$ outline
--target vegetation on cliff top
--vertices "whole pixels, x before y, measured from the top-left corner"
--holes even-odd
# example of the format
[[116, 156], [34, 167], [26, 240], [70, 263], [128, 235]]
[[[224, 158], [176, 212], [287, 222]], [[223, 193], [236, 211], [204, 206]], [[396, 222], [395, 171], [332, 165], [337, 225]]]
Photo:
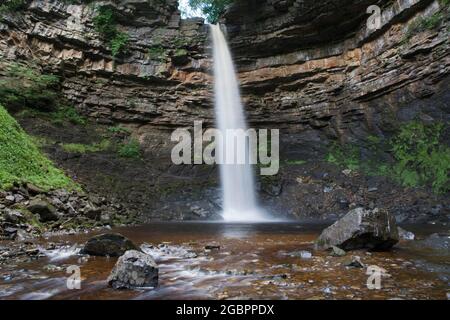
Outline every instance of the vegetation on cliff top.
[[[442, 138], [444, 127], [443, 123], [425, 124], [417, 121], [414, 121], [401, 125], [396, 134], [390, 140], [383, 140], [377, 137], [369, 137], [364, 146], [360, 147], [351, 144], [345, 145], [333, 144], [326, 160], [348, 169], [361, 171], [371, 175], [389, 176], [403, 185], [409, 187], [430, 186], [436, 194], [443, 194], [450, 191], [450, 148], [444, 142]], [[392, 162], [386, 157], [387, 153], [391, 154]], [[367, 153], [363, 158], [362, 153]]]
[[207, 18], [208, 22], [213, 23], [217, 23], [220, 17], [225, 11], [227, 7], [235, 1], [233, 0], [189, 0], [189, 4], [193, 10], [200, 10]]
[[39, 187], [45, 190], [61, 188], [72, 189], [78, 189], [77, 185], [59, 169], [57, 169], [51, 161], [41, 153], [30, 137], [26, 134], [14, 118], [10, 116], [4, 107], [0, 105], [0, 189], [8, 189], [15, 183], [30, 183]]

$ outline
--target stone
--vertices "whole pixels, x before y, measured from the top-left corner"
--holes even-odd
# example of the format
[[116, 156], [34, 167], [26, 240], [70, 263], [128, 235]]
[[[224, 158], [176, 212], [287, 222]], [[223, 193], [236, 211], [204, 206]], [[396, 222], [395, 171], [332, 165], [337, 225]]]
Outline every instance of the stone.
[[44, 191], [38, 187], [30, 183], [27, 183], [26, 186], [27, 191], [32, 195], [37, 195], [43, 193]]
[[332, 252], [331, 250], [331, 255], [337, 257], [341, 257], [346, 255], [346, 251], [345, 251], [338, 247], [334, 246], [332, 246], [331, 248]]
[[398, 227], [398, 231], [399, 237], [401, 240], [415, 240], [415, 234], [400, 227]]
[[358, 256], [353, 256], [350, 260], [344, 263], [344, 265], [348, 267], [359, 268], [364, 268], [365, 266], [362, 262], [360, 257]]
[[158, 267], [157, 265], [151, 256], [135, 250], [128, 250], [118, 260], [107, 280], [109, 286], [115, 289], [129, 289], [147, 287], [155, 288], [158, 284]]
[[17, 210], [7, 209], [6, 209], [3, 216], [4, 216], [5, 221], [14, 224], [18, 224], [22, 222], [24, 222], [25, 218], [21, 212]]
[[388, 211], [379, 209], [369, 210], [362, 208], [356, 208], [348, 213], [342, 218], [329, 227], [324, 230], [316, 241], [315, 247], [319, 250], [325, 250], [335, 246], [346, 251], [361, 249], [380, 250], [387, 250], [397, 243], [399, 239], [397, 227], [395, 219]]
[[39, 199], [35, 199], [31, 200], [27, 208], [29, 211], [35, 214], [38, 214], [40, 218], [40, 221], [43, 222], [55, 221], [59, 218], [57, 213], [55, 207], [48, 202], [44, 200], [37, 198]]
[[82, 254], [88, 254], [94, 256], [104, 256], [117, 257], [123, 255], [126, 251], [131, 250], [139, 250], [135, 244], [130, 240], [123, 236], [119, 234], [114, 234], [103, 234], [93, 237], [87, 241], [84, 247], [81, 251]]

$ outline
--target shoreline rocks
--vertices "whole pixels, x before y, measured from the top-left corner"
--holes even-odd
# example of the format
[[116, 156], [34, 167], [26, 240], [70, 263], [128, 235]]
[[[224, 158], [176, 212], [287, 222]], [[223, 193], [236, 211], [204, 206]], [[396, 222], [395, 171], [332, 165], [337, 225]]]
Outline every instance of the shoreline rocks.
[[93, 237], [87, 241], [84, 247], [81, 251], [82, 254], [88, 254], [94, 256], [103, 256], [116, 257], [121, 256], [127, 251], [131, 250], [138, 251], [138, 247], [130, 240], [123, 236], [119, 234], [103, 234]]
[[350, 211], [342, 218], [329, 227], [324, 230], [316, 241], [315, 248], [318, 250], [326, 250], [335, 246], [346, 251], [361, 249], [367, 249], [375, 251], [381, 251], [389, 249], [399, 241], [399, 236], [395, 218], [387, 211], [378, 209], [368, 210], [360, 207]]

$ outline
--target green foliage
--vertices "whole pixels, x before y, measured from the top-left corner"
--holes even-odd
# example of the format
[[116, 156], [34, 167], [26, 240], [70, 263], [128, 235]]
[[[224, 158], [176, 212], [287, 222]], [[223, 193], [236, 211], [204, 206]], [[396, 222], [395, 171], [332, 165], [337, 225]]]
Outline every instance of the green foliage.
[[37, 68], [33, 68], [16, 63], [10, 63], [4, 67], [6, 69], [4, 79], [0, 81], [0, 103], [9, 109], [26, 107], [44, 110], [51, 110], [55, 108], [59, 97], [55, 89], [59, 83], [59, 79], [56, 75], [42, 74]]
[[73, 143], [71, 144], [61, 144], [62, 148], [67, 152], [72, 153], [81, 153], [79, 154], [91, 153], [100, 152], [109, 149], [110, 145], [110, 141], [106, 139], [98, 143], [88, 145], [84, 144], [77, 144]]
[[96, 9], [96, 15], [93, 20], [96, 31], [108, 42], [112, 52], [112, 56], [115, 57], [122, 53], [125, 53], [129, 41], [129, 37], [127, 33], [122, 32], [117, 29], [117, 17], [114, 11], [109, 7], [105, 6], [101, 6]]
[[60, 108], [56, 111], [50, 114], [51, 121], [55, 124], [62, 124], [66, 121], [68, 121], [73, 124], [78, 125], [85, 125], [87, 121], [86, 118], [82, 117], [76, 110], [74, 107], [63, 107], [61, 108]]
[[148, 56], [150, 60], [153, 60], [162, 62], [167, 61], [168, 55], [167, 51], [160, 45], [156, 45], [158, 46], [153, 46], [148, 49]]
[[119, 147], [118, 152], [119, 156], [126, 158], [139, 158], [141, 154], [140, 153], [140, 145], [139, 143], [136, 139], [132, 138], [127, 142], [123, 144]]
[[[402, 42], [406, 43], [415, 35], [424, 31], [437, 29], [442, 24], [445, 19], [446, 13], [442, 10], [428, 17], [420, 17], [415, 20], [408, 28]], [[444, 3], [450, 0], [445, 0]], [[443, 5], [449, 5], [448, 4]]]
[[24, 0], [7, 0], [2, 4], [0, 6], [0, 15], [1, 15], [12, 12], [18, 11], [24, 8], [26, 4], [26, 1]]
[[233, 3], [234, 0], [189, 0], [189, 5], [195, 10], [201, 10], [203, 14], [207, 17], [207, 20], [211, 23], [217, 23], [220, 17], [225, 11], [228, 6]]
[[78, 189], [79, 187], [60, 170], [55, 167], [51, 161], [42, 154], [32, 140], [23, 130], [19, 125], [8, 113], [0, 104], [0, 189], [8, 189], [15, 183], [31, 183], [45, 190], [56, 188]]
[[110, 41], [110, 45], [113, 58], [114, 57], [115, 57], [121, 53], [125, 53], [129, 39], [129, 35], [126, 33], [122, 32], [118, 32], [114, 38]]
[[[413, 121], [402, 125], [394, 136], [389, 141], [383, 141], [379, 137], [369, 136], [364, 146], [370, 155], [368, 159], [361, 159], [361, 152], [359, 148], [353, 145], [346, 145], [342, 146], [336, 143], [331, 146], [327, 161], [348, 169], [361, 171], [369, 175], [389, 176], [403, 185], [408, 187], [429, 186], [438, 194], [450, 192], [450, 182], [449, 178], [450, 166], [450, 148], [441, 141], [442, 132], [444, 127], [441, 123], [426, 125], [417, 121]], [[393, 157], [392, 163], [384, 159], [387, 150]]]
[[354, 170], [358, 170], [360, 166], [360, 153], [359, 148], [352, 144], [341, 145], [336, 142], [331, 145], [330, 150], [326, 158], [328, 162], [338, 165], [347, 169]]
[[128, 135], [131, 134], [131, 131], [127, 128], [119, 126], [115, 126], [113, 127], [109, 127], [108, 130], [110, 133], [117, 134], [124, 134]]
[[443, 124], [425, 125], [416, 121], [407, 124], [401, 127], [399, 133], [393, 138], [391, 143], [393, 155], [396, 160], [393, 170], [397, 178], [403, 185], [413, 187], [421, 185], [431, 185], [433, 189], [436, 193], [444, 193], [450, 191], [449, 171], [450, 173], [450, 148], [440, 143], [443, 128]]

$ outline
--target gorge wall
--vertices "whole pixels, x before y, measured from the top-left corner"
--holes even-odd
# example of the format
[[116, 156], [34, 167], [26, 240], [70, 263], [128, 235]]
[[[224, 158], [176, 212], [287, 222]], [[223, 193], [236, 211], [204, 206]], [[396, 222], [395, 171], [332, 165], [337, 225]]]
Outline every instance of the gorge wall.
[[[449, 121], [449, 60], [448, 14], [442, 16], [439, 25], [419, 32], [410, 32], [417, 21], [443, 10], [444, 2], [428, 0], [322, 0], [238, 0], [222, 17], [238, 68], [243, 96], [250, 123], [255, 127], [281, 129], [281, 160], [304, 161], [322, 161], [332, 141], [358, 143], [370, 135], [389, 136], [400, 123], [418, 118], [424, 121]], [[0, 22], [0, 59], [34, 61], [45, 71], [61, 75], [61, 91], [80, 112], [104, 126], [121, 124], [130, 128], [141, 143], [144, 156], [143, 163], [109, 165], [106, 159], [91, 155], [61, 160], [57, 152], [49, 151], [60, 164], [84, 178], [83, 182], [95, 191], [109, 194], [111, 184], [124, 186], [113, 190], [114, 195], [152, 218], [169, 219], [205, 218], [218, 211], [216, 171], [209, 166], [174, 166], [170, 160], [170, 134], [175, 127], [191, 127], [194, 120], [204, 120], [207, 126], [213, 124], [211, 63], [207, 27], [201, 19], [181, 20], [176, 0], [91, 1], [87, 3], [79, 1], [42, 0], [26, 2], [25, 10], [5, 15]], [[288, 216], [321, 217], [344, 213], [352, 205], [367, 205], [388, 206], [400, 189], [392, 189], [391, 196], [381, 199], [368, 191], [382, 182], [353, 177], [353, 183], [341, 182], [347, 178], [334, 169], [313, 164], [295, 169], [287, 165], [275, 179], [262, 180], [260, 186], [263, 202]], [[130, 36], [126, 52], [113, 58], [110, 48], [96, 31], [93, 20], [95, 15], [94, 4], [112, 8], [118, 17], [119, 29]], [[400, 215], [410, 210], [425, 215], [437, 203], [443, 203], [425, 192], [420, 197], [433, 200], [418, 203], [411, 209], [417, 194], [406, 194]], [[369, 31], [366, 24], [368, 18], [367, 7], [375, 4], [381, 8], [381, 28]], [[95, 164], [92, 169], [115, 178], [102, 183], [83, 164], [87, 161]], [[335, 172], [335, 181], [330, 181], [331, 172]]]

